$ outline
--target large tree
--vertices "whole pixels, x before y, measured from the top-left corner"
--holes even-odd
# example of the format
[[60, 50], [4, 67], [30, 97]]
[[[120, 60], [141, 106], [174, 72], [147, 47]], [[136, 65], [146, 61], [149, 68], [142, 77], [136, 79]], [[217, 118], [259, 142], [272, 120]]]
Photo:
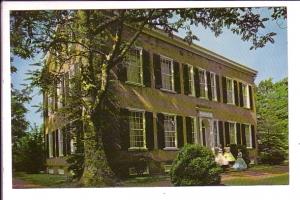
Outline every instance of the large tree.
[[[184, 41], [190, 44], [199, 38], [192, 31], [191, 26], [208, 28], [217, 36], [222, 33], [223, 28], [227, 28], [235, 34], [240, 35], [242, 40], [252, 42], [251, 49], [261, 48], [269, 42], [273, 43], [276, 33], [259, 34], [260, 30], [265, 28], [265, 22], [270, 19], [263, 17], [258, 13], [259, 9], [247, 8], [194, 8], [192, 9], [145, 9], [93, 10], [35, 11], [12, 11], [11, 16], [11, 49], [13, 54], [25, 58], [31, 58], [40, 53], [54, 56], [57, 65], [62, 66], [72, 59], [77, 59], [80, 63], [80, 94], [78, 104], [85, 109], [81, 116], [84, 126], [84, 168], [81, 182], [86, 186], [97, 186], [113, 184], [113, 174], [107, 163], [107, 159], [103, 147], [103, 137], [97, 117], [103, 108], [106, 92], [109, 87], [111, 78], [110, 73], [123, 59], [127, 52], [145, 29], [160, 29], [171, 37], [180, 30], [185, 30]], [[44, 92], [50, 92], [49, 85], [61, 75], [61, 71], [46, 71], [47, 65], [43, 65], [43, 70], [34, 73], [38, 78], [33, 82], [40, 86]], [[271, 19], [275, 20], [279, 18], [286, 19], [286, 8], [270, 8], [272, 13]], [[130, 28], [131, 34], [125, 34]]]
[[277, 164], [283, 161], [288, 153], [288, 79], [286, 78], [273, 84], [272, 79], [268, 79], [260, 82], [257, 88], [256, 101], [257, 107], [258, 124], [257, 129], [258, 127], [259, 150], [260, 155], [262, 162], [273, 164]]

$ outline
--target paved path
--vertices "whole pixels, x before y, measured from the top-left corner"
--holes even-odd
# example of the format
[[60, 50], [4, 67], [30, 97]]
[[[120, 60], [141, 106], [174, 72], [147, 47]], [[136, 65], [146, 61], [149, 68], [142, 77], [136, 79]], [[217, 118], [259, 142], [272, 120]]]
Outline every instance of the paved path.
[[20, 189], [35, 188], [43, 188], [43, 186], [35, 184], [29, 183], [23, 180], [17, 178], [13, 178], [12, 183], [13, 181], [13, 189]]

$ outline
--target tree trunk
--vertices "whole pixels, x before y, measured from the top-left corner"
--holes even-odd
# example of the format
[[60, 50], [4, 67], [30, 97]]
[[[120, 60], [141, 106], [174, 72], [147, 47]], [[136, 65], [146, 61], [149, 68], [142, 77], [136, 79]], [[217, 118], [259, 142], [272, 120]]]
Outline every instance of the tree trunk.
[[84, 162], [84, 170], [80, 182], [84, 186], [88, 187], [95, 186], [101, 187], [108, 186], [112, 186], [116, 185], [116, 181], [115, 176], [108, 164], [108, 162], [104, 150], [101, 130], [97, 130], [93, 116], [87, 113], [84, 117], [84, 153], [85, 157]]

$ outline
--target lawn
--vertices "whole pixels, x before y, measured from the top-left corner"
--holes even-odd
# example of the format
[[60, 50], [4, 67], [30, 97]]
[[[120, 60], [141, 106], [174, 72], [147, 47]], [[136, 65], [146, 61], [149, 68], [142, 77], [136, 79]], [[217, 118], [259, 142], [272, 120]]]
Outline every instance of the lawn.
[[[289, 179], [288, 166], [286, 165], [268, 166], [270, 165], [256, 165], [244, 171], [236, 172], [238, 171], [229, 170], [222, 174], [222, 179], [221, 184], [226, 186], [230, 186], [261, 185], [289, 185]], [[16, 173], [13, 180], [16, 182], [17, 180], [23, 182], [20, 187], [20, 183], [17, 188], [21, 188], [24, 183], [24, 188], [44, 187], [54, 187], [58, 188], [69, 187], [76, 187], [76, 184], [69, 182], [66, 176], [58, 175], [40, 174], [36, 174]], [[133, 177], [129, 178], [120, 182], [120, 187], [160, 187], [173, 186], [168, 175], [163, 176], [155, 176]], [[26, 187], [26, 184], [33, 184], [32, 186]]]

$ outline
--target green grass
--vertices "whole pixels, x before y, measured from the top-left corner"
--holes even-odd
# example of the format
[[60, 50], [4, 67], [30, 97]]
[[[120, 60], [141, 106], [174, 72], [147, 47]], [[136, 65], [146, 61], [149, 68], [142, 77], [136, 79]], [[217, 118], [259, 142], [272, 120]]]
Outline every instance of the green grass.
[[122, 186], [127, 187], [149, 187], [154, 186], [152, 187], [159, 186], [171, 186], [170, 179], [171, 178], [167, 175], [163, 176], [154, 176], [134, 177], [127, 179], [123, 181], [122, 182]]
[[33, 184], [39, 185], [43, 187], [65, 187], [69, 184], [67, 180], [67, 177], [63, 175], [59, 175], [41, 174], [30, 174], [19, 172], [15, 174], [14, 177]]
[[238, 178], [238, 177], [232, 179], [226, 180], [223, 181], [223, 184], [231, 186], [236, 186], [255, 185], [288, 185], [289, 183], [289, 177], [288, 173], [284, 173], [284, 174], [272, 176], [273, 177], [262, 178], [258, 177], [254, 179], [253, 178], [243, 177]]

